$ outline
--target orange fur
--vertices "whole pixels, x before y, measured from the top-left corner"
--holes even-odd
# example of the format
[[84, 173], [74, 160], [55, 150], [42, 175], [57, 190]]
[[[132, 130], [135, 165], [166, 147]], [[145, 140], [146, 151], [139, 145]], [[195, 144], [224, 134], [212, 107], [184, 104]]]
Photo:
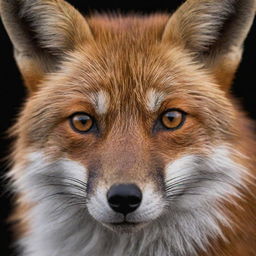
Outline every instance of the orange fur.
[[[27, 86], [33, 93], [28, 99], [12, 133], [17, 137], [13, 156], [15, 164], [26, 162], [24, 157], [30, 147], [39, 148], [54, 160], [64, 155], [87, 166], [101, 165], [101, 178], [93, 182], [107, 184], [134, 180], [142, 187], [163, 173], [163, 166], [185, 154], [204, 154], [203, 148], [213, 145], [217, 145], [223, 141], [230, 144], [249, 159], [242, 157], [236, 161], [246, 167], [250, 173], [248, 191], [243, 191], [243, 199], [235, 199], [238, 206], [223, 201], [223, 209], [234, 223], [233, 228], [221, 227], [229, 243], [220, 238], [212, 242], [207, 252], [197, 251], [199, 256], [256, 256], [256, 198], [255, 178], [256, 174], [256, 142], [250, 122], [238, 108], [229, 91], [230, 86], [241, 57], [240, 45], [214, 59], [205, 60], [205, 56], [194, 57], [195, 53], [187, 45], [188, 40], [197, 44], [198, 36], [188, 39], [180, 32], [181, 17], [185, 16], [191, 23], [197, 4], [204, 2], [192, 0], [184, 4], [182, 9], [169, 19], [168, 15], [159, 14], [146, 17], [137, 16], [113, 17], [98, 15], [87, 18], [87, 23], [72, 9], [70, 22], [62, 23], [65, 19], [57, 21], [56, 26], [61, 29], [67, 43], [62, 50], [66, 54], [61, 60], [58, 69], [50, 69], [51, 73], [45, 72], [45, 67], [41, 60], [39, 66], [34, 65], [39, 60], [29, 59], [23, 56], [18, 61]], [[186, 123], [181, 129], [172, 133], [160, 132], [152, 135], [152, 126], [160, 114], [168, 108], [177, 108], [189, 113]], [[96, 118], [101, 124], [102, 134], [98, 137], [92, 134], [85, 136], [71, 130], [67, 118], [74, 112], [85, 112]], [[106, 114], [102, 115], [97, 114], [91, 100], [101, 90], [108, 92], [111, 103]], [[162, 93], [165, 98], [159, 109], [152, 113], [147, 107], [146, 91], [151, 88]], [[24, 222], [24, 215], [29, 209], [20, 197], [18, 207], [13, 219], [21, 222], [21, 228], [17, 229], [21, 237], [28, 231], [29, 223]], [[149, 169], [157, 162], [160, 174], [149, 173]], [[44, 1], [56, 7], [62, 6], [63, 1]], [[186, 26], [186, 35], [192, 34], [196, 27]], [[23, 173], [14, 173], [15, 179]], [[155, 187], [160, 189], [160, 184], [156, 182]], [[82, 31], [82, 37], [76, 37]], [[241, 40], [239, 32], [236, 36]], [[205, 46], [200, 46], [204, 52]], [[74, 18], [75, 22], [70, 25]]]

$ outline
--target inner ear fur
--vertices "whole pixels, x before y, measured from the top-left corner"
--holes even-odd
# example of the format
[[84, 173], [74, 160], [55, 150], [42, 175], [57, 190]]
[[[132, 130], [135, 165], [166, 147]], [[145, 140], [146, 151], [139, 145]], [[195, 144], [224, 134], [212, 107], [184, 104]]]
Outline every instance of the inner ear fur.
[[36, 90], [37, 86], [44, 77], [46, 73], [53, 72], [58, 68], [58, 63], [62, 60], [66, 53], [73, 50], [87, 40], [91, 40], [93, 36], [85, 19], [79, 12], [66, 2], [62, 0], [0, 0], [0, 14], [4, 25], [14, 46], [15, 59], [22, 74], [25, 82], [30, 91]]
[[243, 44], [251, 26], [255, 15], [256, 7], [256, 0], [187, 0], [170, 18], [165, 28], [162, 39], [164, 43], [168, 43], [177, 44], [187, 49], [193, 55], [195, 59], [203, 64], [214, 75], [221, 87], [225, 90], [229, 89], [233, 80], [235, 73], [240, 62], [243, 50]]

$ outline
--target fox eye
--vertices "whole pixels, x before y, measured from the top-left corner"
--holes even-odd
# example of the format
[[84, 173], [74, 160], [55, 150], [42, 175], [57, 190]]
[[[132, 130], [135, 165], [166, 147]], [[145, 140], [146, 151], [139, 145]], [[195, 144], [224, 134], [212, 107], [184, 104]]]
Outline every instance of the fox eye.
[[70, 123], [72, 128], [77, 132], [84, 133], [88, 132], [92, 128], [94, 123], [92, 117], [85, 113], [74, 113], [70, 118]]
[[162, 125], [167, 129], [171, 130], [175, 130], [181, 128], [185, 121], [186, 117], [186, 113], [180, 110], [175, 109], [171, 109], [169, 110], [168, 110], [162, 114], [161, 119]]

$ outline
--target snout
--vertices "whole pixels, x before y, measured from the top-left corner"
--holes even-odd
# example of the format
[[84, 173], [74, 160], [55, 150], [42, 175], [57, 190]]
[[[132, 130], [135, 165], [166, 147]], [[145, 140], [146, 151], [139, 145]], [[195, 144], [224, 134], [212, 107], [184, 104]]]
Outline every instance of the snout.
[[159, 217], [162, 213], [164, 208], [164, 200], [162, 194], [152, 185], [140, 186], [134, 183], [121, 183], [115, 184], [107, 188], [100, 187], [96, 190], [95, 194], [91, 195], [87, 205], [90, 215], [99, 222], [112, 230], [119, 232], [131, 232], [135, 231]]
[[107, 194], [107, 200], [109, 205], [115, 212], [123, 214], [124, 216], [135, 211], [138, 209], [141, 203], [142, 199], [142, 193], [140, 189], [137, 185], [133, 184], [119, 184], [117, 185], [113, 185], [109, 190]]

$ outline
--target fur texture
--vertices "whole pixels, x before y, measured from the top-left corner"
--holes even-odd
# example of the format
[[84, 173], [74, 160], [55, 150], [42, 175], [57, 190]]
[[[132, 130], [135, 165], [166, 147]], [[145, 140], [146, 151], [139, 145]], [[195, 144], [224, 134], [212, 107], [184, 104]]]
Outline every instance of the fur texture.
[[[123, 16], [94, 15], [86, 18], [63, 0], [0, 0], [0, 15], [14, 45], [16, 59], [29, 91], [28, 98], [11, 134], [16, 138], [12, 156], [13, 167], [9, 174], [13, 189], [17, 194], [17, 208], [12, 218], [16, 223], [17, 243], [23, 256], [102, 256], [221, 256], [255, 256], [256, 248], [256, 207], [255, 166], [256, 144], [251, 122], [239, 108], [229, 91], [234, 75], [242, 55], [243, 43], [253, 21], [256, 7], [256, 0], [188, 0], [172, 15], [157, 14], [146, 17], [133, 15]], [[107, 193], [112, 184], [135, 183], [142, 191], [143, 199], [139, 208], [125, 217], [121, 214], [113, 211], [107, 201]], [[76, 132], [71, 125], [71, 115], [82, 112], [89, 114], [93, 121], [93, 128], [87, 133]], [[186, 114], [182, 124], [175, 130], [166, 129], [162, 121], [163, 115], [172, 108]]]

